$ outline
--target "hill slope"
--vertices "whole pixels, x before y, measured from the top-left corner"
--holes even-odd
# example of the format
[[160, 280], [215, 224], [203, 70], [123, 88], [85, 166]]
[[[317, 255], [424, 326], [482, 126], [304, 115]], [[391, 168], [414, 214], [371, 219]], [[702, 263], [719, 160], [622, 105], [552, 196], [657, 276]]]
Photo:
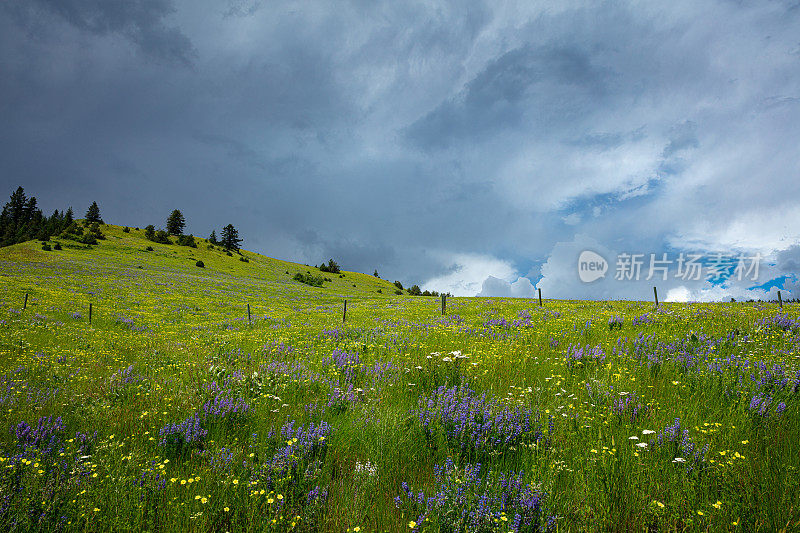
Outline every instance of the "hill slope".
[[[128, 234], [120, 226], [105, 225], [101, 228], [106, 238], [91, 248], [61, 239], [50, 243], [61, 242], [62, 250], [43, 251], [40, 241], [30, 241], [0, 249], [0, 284], [6, 305], [22, 308], [25, 292], [29, 293], [28, 306], [52, 306], [67, 293], [71, 293], [64, 311], [87, 312], [89, 302], [94, 303], [95, 313], [112, 310], [117, 313], [128, 312], [163, 320], [165, 302], [174, 302], [176, 306], [203, 310], [211, 300], [219, 307], [236, 307], [235, 316], [239, 317], [249, 303], [254, 314], [290, 304], [295, 308], [313, 307], [332, 304], [341, 305], [343, 299], [354, 300], [392, 297], [405, 299], [394, 294], [396, 287], [390, 282], [362, 273], [343, 271], [339, 274], [325, 273], [313, 267], [275, 259], [247, 251], [228, 256], [224, 250], [196, 237], [197, 248], [155, 243], [145, 239], [143, 230], [131, 228]], [[327, 277], [322, 287], [313, 287], [292, 279], [298, 273]], [[196, 266], [197, 261], [203, 261], [204, 268]]]

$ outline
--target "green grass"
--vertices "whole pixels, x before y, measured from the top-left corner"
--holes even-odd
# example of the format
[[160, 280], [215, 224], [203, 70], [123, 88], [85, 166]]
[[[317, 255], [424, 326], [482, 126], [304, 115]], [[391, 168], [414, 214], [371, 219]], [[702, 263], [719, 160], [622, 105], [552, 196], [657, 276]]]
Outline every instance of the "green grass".
[[[151, 243], [138, 231], [103, 225], [106, 239], [90, 249], [43, 250], [37, 241], [0, 249], [0, 525], [6, 530], [151, 530], [444, 531], [509, 531], [514, 518], [490, 507], [479, 525], [461, 522], [461, 511], [475, 512], [482, 494], [499, 490], [496, 475], [522, 472], [522, 484], [541, 498], [540, 526], [549, 519], [556, 530], [694, 530], [790, 531], [800, 528], [800, 416], [797, 390], [800, 330], [761, 324], [779, 312], [775, 304], [665, 304], [655, 313], [652, 303], [626, 302], [539, 301], [519, 299], [450, 298], [443, 318], [438, 298], [395, 296], [392, 283], [360, 273], [321, 274], [317, 269], [245, 252], [246, 263], [198, 239], [198, 249]], [[420, 416], [440, 386], [440, 402], [448, 388], [461, 387], [456, 399], [486, 402], [492, 414], [528, 413], [531, 428], [515, 435], [508, 427], [497, 432], [507, 442], [458, 432], [441, 411], [433, 411], [427, 430]], [[207, 436], [178, 452], [161, 445], [161, 429], [198, 413]], [[678, 417], [696, 451], [709, 448], [696, 458], [678, 444], [648, 444]], [[247, 413], [224, 417], [206, 416], [202, 406], [220, 395], [249, 405]], [[322, 440], [287, 444], [282, 425], [329, 425]], [[35, 428], [41, 417], [61, 418], [61, 425], [43, 441], [17, 433], [20, 422]], [[403, 483], [428, 497], [445, 490], [442, 484], [464, 488], [459, 497], [444, 495], [427, 509], [404, 496]], [[605, 359], [567, 360], [569, 346], [601, 347]], [[297, 273], [330, 278], [319, 288], [293, 280]], [[758, 392], [772, 400], [764, 415], [749, 407]], [[485, 484], [470, 484], [467, 471], [480, 461]], [[316, 486], [329, 495], [323, 503], [307, 503], [307, 493]], [[778, 363], [787, 381], [762, 379]], [[451, 460], [455, 470], [436, 478], [437, 466]], [[633, 403], [617, 415], [614, 403], [635, 396]], [[799, 309], [793, 303], [782, 311], [796, 321]], [[607, 326], [614, 315], [625, 319], [620, 329]], [[647, 314], [651, 321], [635, 326], [632, 319]], [[342, 325], [342, 303], [348, 299], [347, 323]]]

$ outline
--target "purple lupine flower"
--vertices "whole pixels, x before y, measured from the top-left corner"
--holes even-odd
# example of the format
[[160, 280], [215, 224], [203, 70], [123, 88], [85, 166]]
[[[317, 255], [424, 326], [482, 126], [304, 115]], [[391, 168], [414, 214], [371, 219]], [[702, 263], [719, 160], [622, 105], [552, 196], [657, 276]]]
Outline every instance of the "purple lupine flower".
[[462, 468], [457, 468], [449, 457], [444, 464], [437, 465], [434, 469], [437, 485], [436, 495], [426, 498], [422, 493], [416, 494], [410, 489], [407, 494], [396, 496], [395, 501], [399, 509], [408, 515], [431, 519], [444, 530], [452, 531], [495, 530], [498, 519], [503, 515], [509, 520], [508, 525], [514, 531], [541, 531], [545, 529], [544, 495], [534, 488], [533, 484], [527, 481], [523, 472], [513, 472], [499, 473], [491, 471], [483, 471], [480, 464], [467, 464]]
[[31, 427], [27, 422], [23, 421], [18, 424], [15, 429], [15, 435], [17, 443], [22, 449], [33, 448], [39, 449], [43, 453], [48, 454], [54, 451], [58, 447], [61, 442], [65, 427], [61, 417], [53, 418], [48, 416], [39, 418], [35, 428]]
[[195, 413], [181, 423], [168, 424], [161, 429], [159, 433], [161, 439], [159, 444], [166, 448], [168, 454], [180, 455], [188, 451], [192, 448], [201, 446], [204, 439], [208, 433], [201, 425], [201, 421], [199, 415]]
[[212, 421], [230, 420], [239, 415], [245, 415], [250, 411], [250, 407], [243, 398], [234, 399], [226, 395], [226, 393], [220, 393], [211, 400], [205, 403], [202, 408], [202, 412], [207, 420]]
[[511, 446], [525, 442], [537, 442], [543, 437], [539, 424], [532, 424], [532, 412], [529, 408], [504, 406], [493, 400], [487, 399], [485, 394], [479, 396], [466, 386], [448, 388], [442, 385], [431, 397], [421, 398], [416, 414], [427, 436], [431, 437], [434, 432], [441, 431], [448, 440], [460, 446], [462, 452], [475, 451], [482, 453], [488, 452], [500, 447]]
[[306, 504], [311, 505], [315, 503], [324, 504], [327, 499], [328, 494], [328, 490], [325, 488], [321, 490], [319, 486], [315, 486], [314, 488], [310, 490], [306, 498]]
[[595, 347], [576, 345], [569, 345], [565, 358], [567, 365], [571, 368], [578, 363], [585, 365], [592, 363], [603, 364], [607, 356], [599, 344]]

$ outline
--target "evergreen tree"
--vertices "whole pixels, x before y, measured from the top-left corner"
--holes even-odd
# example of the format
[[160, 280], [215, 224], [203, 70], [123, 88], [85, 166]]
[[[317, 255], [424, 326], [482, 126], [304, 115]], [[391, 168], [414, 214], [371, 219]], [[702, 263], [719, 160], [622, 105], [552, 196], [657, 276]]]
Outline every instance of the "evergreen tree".
[[69, 226], [74, 220], [74, 213], [72, 207], [70, 206], [67, 210], [65, 216], [64, 214], [64, 218], [65, 226]]
[[145, 232], [144, 234], [146, 239], [153, 241], [155, 241], [156, 234], [155, 232], [155, 228], [153, 225], [149, 225], [145, 227]]
[[63, 215], [56, 209], [53, 213], [49, 218], [45, 218], [45, 222], [43, 224], [43, 230], [47, 232], [48, 235], [55, 235], [61, 232], [61, 224], [63, 220]]
[[24, 214], [25, 207], [28, 202], [23, 188], [20, 186], [11, 196], [9, 202], [5, 205], [9, 208], [9, 212], [12, 223], [16, 226], [22, 221]]
[[185, 219], [180, 210], [174, 209], [168, 218], [166, 224], [166, 229], [169, 234], [174, 235], [182, 235], [185, 227]]
[[418, 285], [414, 284], [411, 288], [406, 289], [409, 294], [417, 296], [422, 295], [422, 291]]
[[214, 230], [213, 229], [208, 239], [209, 243], [216, 245], [218, 242], [216, 234]]
[[99, 207], [94, 200], [88, 209], [86, 214], [85, 219], [87, 223], [97, 222], [102, 224], [103, 222], [100, 215], [100, 211]]
[[222, 230], [222, 237], [220, 243], [226, 250], [239, 250], [239, 243], [243, 241], [238, 237], [238, 232], [232, 224], [227, 224]]
[[69, 228], [73, 220], [71, 208], [65, 212], [54, 211], [50, 217], [45, 216], [38, 206], [36, 197], [27, 198], [22, 187], [18, 187], [4, 206], [0, 215], [0, 246], [6, 246], [33, 239], [38, 239], [44, 241], [49, 240], [52, 235], [60, 234]]
[[37, 211], [37, 201], [36, 197], [32, 197], [26, 202], [23, 214], [23, 216], [26, 221], [27, 222], [31, 221], [35, 215]]
[[0, 239], [3, 246], [14, 244], [18, 242], [18, 230], [22, 222], [24, 209], [27, 202], [27, 198], [21, 185], [12, 194], [8, 202], [6, 203], [0, 216]]
[[32, 239], [40, 236], [49, 237], [43, 229], [47, 220], [37, 206], [37, 201], [35, 197], [27, 198], [22, 187], [18, 187], [3, 208], [0, 218], [0, 246], [6, 246]]
[[340, 266], [337, 262], [332, 259], [330, 259], [327, 265], [323, 263], [319, 268], [322, 272], [336, 273], [340, 273]]

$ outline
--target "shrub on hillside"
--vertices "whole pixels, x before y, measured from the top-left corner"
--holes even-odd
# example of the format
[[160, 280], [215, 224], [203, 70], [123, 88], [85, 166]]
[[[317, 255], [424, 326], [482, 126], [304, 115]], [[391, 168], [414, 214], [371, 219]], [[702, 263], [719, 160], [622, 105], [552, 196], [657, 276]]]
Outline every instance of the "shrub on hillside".
[[164, 229], [160, 229], [156, 231], [154, 241], [158, 243], [165, 244], [173, 244], [169, 237], [169, 235]]
[[198, 260], [196, 263], [196, 266], [202, 268], [204, 268], [204, 264], [202, 260]]
[[180, 246], [186, 246], [194, 248], [198, 248], [193, 235], [179, 235], [177, 239], [177, 244]]
[[97, 244], [97, 240], [93, 234], [91, 233], [84, 233], [78, 240], [80, 243], [88, 245], [95, 245]]
[[325, 278], [321, 276], [316, 276], [309, 274], [298, 273], [294, 275], [293, 280], [312, 286], [318, 287], [322, 287], [325, 280]]

